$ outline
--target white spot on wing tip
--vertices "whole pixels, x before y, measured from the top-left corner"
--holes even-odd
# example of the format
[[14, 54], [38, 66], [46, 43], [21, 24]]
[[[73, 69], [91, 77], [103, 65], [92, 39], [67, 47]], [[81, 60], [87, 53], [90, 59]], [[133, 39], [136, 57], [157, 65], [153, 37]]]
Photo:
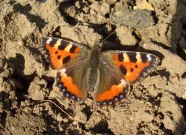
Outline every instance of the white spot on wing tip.
[[45, 42], [48, 44], [52, 41], [52, 38], [47, 38], [49, 39]]
[[147, 56], [147, 57], [150, 62], [152, 59], [149, 53]]

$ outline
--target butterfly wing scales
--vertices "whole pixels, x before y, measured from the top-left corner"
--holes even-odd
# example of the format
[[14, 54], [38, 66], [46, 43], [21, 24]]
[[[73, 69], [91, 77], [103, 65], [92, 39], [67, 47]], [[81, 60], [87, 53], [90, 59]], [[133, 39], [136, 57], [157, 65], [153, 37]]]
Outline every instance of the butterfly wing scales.
[[128, 87], [129, 87], [126, 81], [123, 79], [121, 74], [119, 70], [114, 64], [111, 60], [110, 62], [111, 57], [109, 54], [107, 55], [103, 55], [102, 57], [101, 64], [99, 72], [99, 80], [96, 82], [99, 82], [99, 85], [95, 94], [95, 99], [98, 105], [112, 105], [116, 102], [124, 98], [128, 95]]
[[[71, 69], [67, 68], [63, 68], [58, 74], [58, 84], [61, 90], [64, 92], [65, 96], [75, 99], [79, 100], [80, 99], [85, 99], [86, 95], [87, 97], [87, 93], [86, 91], [83, 87], [81, 82], [83, 82], [83, 79], [85, 75], [84, 73], [77, 69], [75, 71], [75, 68]], [[74, 71], [78, 72], [78, 74], [74, 72]]]
[[99, 87], [96, 94], [95, 99], [98, 103], [100, 105], [107, 105], [114, 104], [115, 102], [127, 97], [128, 94], [129, 84], [132, 84], [138, 81], [151, 71], [159, 62], [159, 58], [153, 54], [136, 52], [120, 51], [108, 51], [110, 52], [105, 52], [103, 55], [102, 64], [100, 67], [100, 76], [101, 80], [99, 84]]
[[48, 56], [47, 59], [49, 59], [50, 62], [52, 67], [55, 69], [61, 69], [64, 65], [64, 64], [68, 63], [71, 59], [73, 59], [77, 56], [81, 49], [78, 45], [72, 42], [61, 39], [50, 37], [46, 37], [42, 39], [42, 44], [45, 51], [46, 51]]
[[140, 80], [149, 73], [156, 67], [159, 62], [159, 58], [156, 56], [152, 54], [139, 52], [121, 51], [116, 52], [112, 52], [114, 62], [120, 70], [122, 74], [124, 79], [129, 83], [131, 84], [135, 83], [135, 82]]

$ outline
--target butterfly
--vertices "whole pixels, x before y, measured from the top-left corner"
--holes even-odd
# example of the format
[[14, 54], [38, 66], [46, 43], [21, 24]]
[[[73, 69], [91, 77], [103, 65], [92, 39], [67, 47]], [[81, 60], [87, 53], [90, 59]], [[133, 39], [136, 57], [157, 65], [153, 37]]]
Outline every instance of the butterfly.
[[57, 77], [57, 84], [66, 97], [71, 98], [75, 100], [83, 100], [89, 95], [87, 94], [92, 94], [94, 99], [99, 106], [106, 105], [114, 105], [118, 101], [122, 99], [126, 98], [129, 92], [129, 86], [140, 80], [154, 69], [160, 61], [158, 57], [155, 55], [148, 53], [139, 52], [114, 50], [106, 51], [102, 51], [101, 45], [90, 46], [77, 43], [64, 39], [57, 38], [51, 37], [44, 37], [42, 40], [42, 46], [45, 54], [51, 65], [54, 69], [58, 70]]

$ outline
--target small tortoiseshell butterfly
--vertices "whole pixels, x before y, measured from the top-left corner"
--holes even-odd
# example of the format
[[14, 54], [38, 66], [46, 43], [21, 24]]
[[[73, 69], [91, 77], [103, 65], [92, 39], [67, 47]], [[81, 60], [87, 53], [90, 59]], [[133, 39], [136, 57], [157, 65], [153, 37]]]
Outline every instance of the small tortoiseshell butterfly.
[[43, 47], [53, 68], [58, 70], [57, 84], [63, 93], [64, 91], [64, 95], [70, 98], [78, 100], [85, 99], [88, 93], [93, 93], [94, 99], [98, 105], [111, 105], [127, 96], [129, 89], [129, 85], [134, 83], [142, 78], [154, 68], [156, 67], [159, 62], [159, 58], [152, 54], [139, 52], [125, 51], [101, 51], [101, 45], [96, 45], [92, 47], [83, 45], [73, 42], [67, 40], [50, 37], [46, 37], [42, 39], [42, 43]]

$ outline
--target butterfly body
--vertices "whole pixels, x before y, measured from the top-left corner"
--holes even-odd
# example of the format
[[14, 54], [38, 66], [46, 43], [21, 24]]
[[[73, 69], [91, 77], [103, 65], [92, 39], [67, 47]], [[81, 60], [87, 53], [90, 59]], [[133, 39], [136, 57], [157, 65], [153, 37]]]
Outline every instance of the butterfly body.
[[96, 47], [92, 47], [94, 48], [90, 50], [90, 56], [87, 62], [89, 63], [88, 66], [87, 70], [85, 71], [86, 73], [87, 79], [84, 80], [87, 85], [88, 86], [87, 91], [94, 92], [92, 91], [96, 88], [94, 88], [96, 84], [97, 78], [99, 73], [100, 63], [100, 58], [101, 52], [99, 47], [98, 46], [94, 46]]
[[44, 49], [53, 68], [58, 70], [58, 77], [57, 79], [59, 88], [64, 92], [65, 96], [75, 99], [79, 100], [84, 99], [89, 95], [93, 95], [94, 100], [96, 101], [98, 105], [111, 105], [127, 96], [129, 89], [129, 85], [134, 83], [142, 78], [156, 66], [159, 61], [158, 57], [154, 55], [150, 54], [136, 52], [120, 51], [109, 51], [101, 52], [101, 45], [96, 45], [92, 47], [89, 47], [72, 42], [66, 40], [55, 38], [49, 37], [45, 37], [42, 42]]

